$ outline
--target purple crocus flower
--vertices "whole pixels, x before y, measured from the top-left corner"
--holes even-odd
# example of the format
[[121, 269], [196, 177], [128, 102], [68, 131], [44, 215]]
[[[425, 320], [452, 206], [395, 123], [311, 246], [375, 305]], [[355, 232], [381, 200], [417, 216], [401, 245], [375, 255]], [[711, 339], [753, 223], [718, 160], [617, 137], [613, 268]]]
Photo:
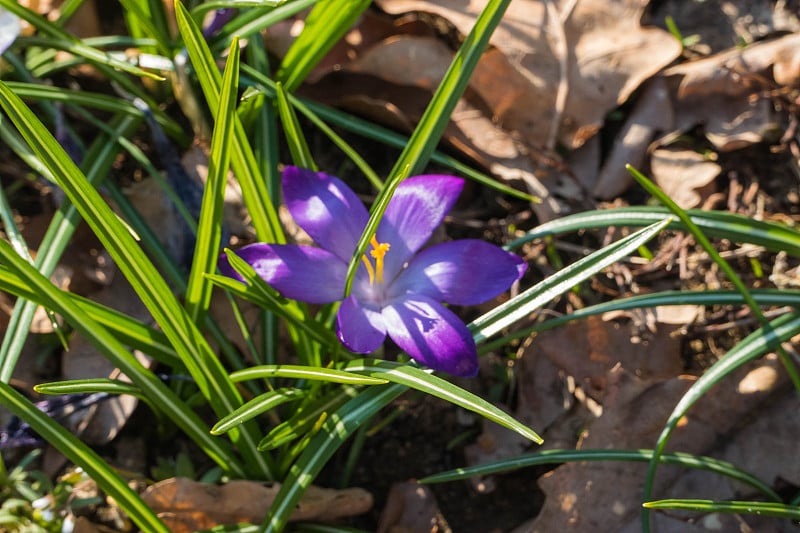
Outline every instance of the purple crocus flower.
[[[371, 242], [371, 250], [362, 257], [362, 266], [357, 270], [350, 295], [344, 298], [347, 266], [368, 219], [368, 211], [352, 190], [336, 177], [295, 167], [288, 167], [283, 171], [282, 182], [285, 202], [296, 223], [312, 237], [320, 247], [258, 243], [243, 247], [236, 252], [268, 283], [285, 297], [314, 304], [342, 301], [337, 316], [337, 335], [344, 346], [355, 353], [369, 353], [380, 347], [387, 335], [414, 359], [430, 368], [462, 376], [475, 376], [478, 370], [477, 349], [465, 324], [441, 302], [457, 305], [473, 305], [489, 300], [506, 290], [523, 275], [527, 266], [519, 257], [481, 240], [459, 240], [440, 243], [422, 248], [456, 201], [463, 187], [463, 180], [454, 176], [432, 175], [409, 177], [399, 185]], [[222, 255], [219, 268], [227, 275], [242, 280]]]

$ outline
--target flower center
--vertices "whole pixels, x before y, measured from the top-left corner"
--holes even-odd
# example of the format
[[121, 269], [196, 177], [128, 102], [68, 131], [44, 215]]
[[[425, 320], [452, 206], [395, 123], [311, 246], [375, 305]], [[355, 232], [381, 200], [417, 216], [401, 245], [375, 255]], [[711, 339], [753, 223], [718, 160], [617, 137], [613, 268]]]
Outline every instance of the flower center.
[[384, 257], [390, 248], [390, 243], [379, 243], [374, 235], [370, 242], [373, 248], [369, 253], [372, 258], [374, 258], [375, 262], [374, 267], [366, 254], [362, 255], [362, 261], [366, 266], [369, 276], [370, 286], [373, 286], [375, 282], [380, 284], [383, 283]]

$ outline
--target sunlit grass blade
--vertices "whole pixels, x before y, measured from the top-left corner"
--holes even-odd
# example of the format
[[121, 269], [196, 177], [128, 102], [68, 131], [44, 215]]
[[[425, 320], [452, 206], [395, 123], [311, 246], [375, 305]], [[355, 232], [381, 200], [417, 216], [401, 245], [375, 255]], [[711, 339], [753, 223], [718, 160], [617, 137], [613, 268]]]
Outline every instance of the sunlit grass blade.
[[371, 4], [371, 0], [323, 0], [316, 4], [305, 19], [303, 30], [290, 46], [283, 58], [277, 72], [276, 78], [282, 82], [287, 92], [294, 92], [300, 85], [311, 71], [335, 44], [352, 26], [367, 7]]
[[[691, 220], [705, 236], [728, 239], [738, 243], [750, 243], [760, 245], [772, 251], [786, 251], [789, 255], [800, 256], [800, 232], [794, 229], [778, 223], [756, 220], [747, 216], [726, 212], [691, 209], [686, 211]], [[563, 217], [538, 226], [522, 237], [507, 244], [504, 248], [512, 250], [518, 248], [523, 244], [533, 240], [566, 233], [598, 228], [617, 227], [643, 227], [662, 219], [671, 212], [665, 207], [641, 207], [637, 206], [585, 212]], [[687, 231], [686, 226], [676, 217], [667, 229]]]
[[[6, 81], [6, 85], [23, 99], [44, 100], [111, 112], [117, 114], [125, 114], [144, 119], [142, 112], [127, 100], [100, 93], [67, 89], [60, 87], [31, 83]], [[162, 110], [157, 107], [151, 110], [154, 117], [168, 135], [181, 139], [184, 134], [180, 126]]]
[[[769, 323], [758, 305], [750, 294], [750, 290], [732, 266], [723, 258], [710, 241], [694, 223], [686, 212], [653, 182], [628, 164], [627, 168], [639, 184], [663, 204], [686, 226], [687, 230], [734, 286], [742, 295], [746, 303], [763, 328], [769, 329]], [[796, 390], [800, 393], [800, 371], [795, 363], [779, 345], [777, 351], [782, 363], [794, 385]]]
[[185, 306], [191, 319], [198, 325], [203, 323], [210, 303], [213, 286], [205, 275], [215, 273], [222, 240], [222, 215], [224, 204], [224, 197], [230, 162], [233, 126], [236, 110], [239, 67], [239, 41], [235, 38], [232, 42], [224, 71], [220, 101], [218, 106], [210, 148], [208, 176], [204, 189], [198, 227], [195, 249], [185, 296]]
[[696, 511], [706, 513], [721, 513], [748, 514], [795, 520], [800, 520], [800, 507], [771, 502], [731, 501], [721, 501], [690, 499], [668, 499], [643, 503], [643, 506], [648, 509]]
[[274, 449], [300, 437], [308, 432], [320, 418], [342, 406], [347, 401], [355, 397], [358, 393], [358, 389], [350, 386], [344, 386], [321, 396], [310, 398], [306, 404], [302, 405], [300, 409], [288, 419], [282, 422], [270, 430], [267, 435], [262, 438], [258, 445], [260, 452]]
[[475, 320], [469, 326], [476, 342], [481, 342], [528, 315], [541, 306], [615, 262], [627, 256], [660, 232], [669, 224], [671, 217], [640, 230], [573, 263]]
[[[63, 190], [108, 252], [168, 338], [203, 395], [218, 415], [223, 416], [241, 404], [241, 396], [229, 379], [221, 363], [201, 333], [188, 318], [167, 284], [140, 248], [125, 226], [118, 218], [32, 111], [0, 81], [0, 104], [35, 153], [58, 180]], [[269, 468], [264, 458], [255, 452], [255, 427], [243, 426], [245, 431], [228, 433], [251, 465], [265, 477], [270, 477]]]
[[90, 62], [116, 69], [138, 76], [160, 80], [164, 79], [160, 76], [144, 70], [115, 58], [109, 54], [84, 44], [78, 39], [68, 33], [57, 25], [52, 23], [42, 16], [25, 7], [15, 0], [0, 0], [0, 6], [29, 23], [41, 33], [64, 42], [63, 48], [74, 55], [82, 57]]
[[280, 388], [257, 396], [218, 421], [212, 428], [210, 432], [215, 435], [223, 434], [233, 428], [264, 413], [269, 410], [286, 403], [300, 399], [307, 395], [307, 392], [301, 389], [287, 388]]
[[95, 452], [60, 425], [39, 410], [30, 402], [8, 385], [0, 381], [0, 403], [14, 414], [24, 420], [44, 439], [72, 462], [83, 469], [105, 494], [112, 498], [142, 530], [154, 533], [170, 533], [169, 529], [141, 499], [137, 493]]
[[285, 91], [279, 82], [276, 87], [276, 97], [277, 108], [294, 165], [316, 171], [318, 168], [312, 157], [308, 144], [303, 134], [296, 116], [288, 102]]
[[87, 379], [63, 381], [50, 382], [34, 386], [34, 390], [40, 394], [57, 395], [77, 394], [96, 393], [101, 392], [116, 395], [130, 395], [135, 396], [140, 399], [147, 400], [147, 398], [135, 384], [119, 380], [104, 378], [98, 378], [94, 379]]
[[244, 471], [235, 456], [218, 440], [210, 437], [202, 420], [151, 372], [143, 367], [139, 361], [126, 349], [116, 337], [93, 321], [89, 317], [85, 312], [32, 266], [16, 254], [8, 243], [0, 238], [0, 258], [5, 266], [27, 286], [31, 292], [38, 294], [42, 304], [56, 311], [79, 333], [141, 389], [145, 395], [199, 446], [203, 449], [208, 456], [233, 474], [243, 475]]
[[287, 300], [281, 296], [261, 278], [256, 274], [252, 267], [230, 250], [225, 250], [231, 266], [247, 281], [247, 285], [228, 277], [217, 275], [209, 275], [208, 279], [216, 285], [235, 295], [252, 302], [281, 316], [292, 326], [298, 328], [298, 331], [325, 346], [332, 347], [337, 345], [338, 341], [332, 332], [305, 315]]
[[231, 380], [236, 383], [249, 380], [276, 378], [284, 378], [316, 380], [334, 383], [357, 385], [377, 385], [386, 384], [388, 380], [381, 377], [371, 377], [348, 371], [329, 368], [310, 367], [301, 365], [261, 365], [234, 372], [230, 376]]
[[426, 371], [410, 365], [372, 359], [352, 361], [343, 367], [350, 372], [364, 372], [373, 377], [380, 378], [421, 391], [429, 395], [437, 397], [475, 413], [489, 420], [512, 430], [538, 444], [543, 442], [542, 438], [532, 430], [489, 402], [468, 391]]
[[388, 179], [372, 205], [368, 221], [348, 265], [345, 289], [345, 295], [349, 295], [355, 274], [372, 237], [376, 232], [381, 219], [397, 187], [403, 179], [418, 172], [427, 165], [450, 119], [451, 114], [464, 91], [477, 63], [484, 51], [494, 30], [500, 22], [511, 0], [489, 0], [476, 20], [475, 24], [456, 54], [407, 144], [391, 171]]
[[372, 387], [350, 400], [334, 412], [330, 413], [320, 429], [310, 440], [302, 453], [290, 469], [260, 529], [267, 532], [279, 532], [283, 530], [291, 514], [304, 492], [313, 481], [335, 452], [354, 431], [373, 416], [382, 408], [403, 393], [408, 387], [396, 384]]
[[[596, 461], [649, 462], [653, 456], [653, 451], [647, 449], [629, 450], [607, 449], [554, 449], [529, 454], [525, 454], [509, 459], [457, 469], [432, 475], [419, 480], [420, 483], [439, 483], [467, 479], [471, 477], [496, 474], [534, 466], [573, 462]], [[748, 485], [763, 493], [765, 496], [778, 502], [782, 501], [781, 497], [767, 484], [751, 474], [740, 469], [728, 462], [715, 459], [711, 457], [680, 453], [665, 453], [658, 458], [660, 463], [707, 471], [728, 477]]]
[[[245, 10], [224, 26], [214, 39], [214, 43], [225, 43], [226, 47], [228, 41], [234, 34], [244, 39], [269, 27], [276, 23], [289, 18], [306, 9], [313, 7], [320, 0], [294, 0], [290, 2], [284, 2], [275, 7], [271, 6], [269, 1], [264, 3], [267, 7]], [[200, 15], [206, 2], [192, 9], [193, 20], [201, 20]]]
[[[233, 119], [233, 149], [231, 162], [234, 172], [241, 187], [243, 197], [259, 240], [266, 242], [286, 242], [275, 207], [270, 200], [271, 196], [240, 121], [236, 115]], [[196, 75], [204, 94], [212, 115], [216, 115], [220, 100], [222, 79], [214, 58], [199, 28], [181, 2], [176, 0], [175, 8], [179, 29]]]
[[[572, 321], [615, 311], [651, 308], [662, 306], [689, 305], [705, 306], [728, 305], [740, 305], [745, 303], [740, 292], [728, 290], [714, 290], [701, 292], [679, 291], [666, 291], [617, 299], [575, 310], [569, 314], [549, 319], [523, 329], [511, 332], [501, 338], [485, 343], [479, 347], [479, 352], [490, 352], [515, 340], [525, 338], [534, 333], [551, 329]], [[751, 293], [755, 301], [762, 306], [800, 306], [800, 290], [784, 289], [752, 289]]]
[[[54, 215], [40, 244], [34, 264], [43, 275], [48, 276], [52, 274], [78, 225], [81, 219], [78, 211], [70, 201], [66, 200]], [[18, 301], [8, 323], [6, 333], [0, 346], [0, 381], [8, 382], [23, 348], [36, 307], [33, 303]], [[93, 184], [100, 184], [110, 170], [119, 149], [117, 143], [100, 134], [91, 146], [85, 159], [86, 179]], [[29, 146], [16, 147], [16, 133], [3, 135], [7, 140], [14, 139], [15, 151], [36, 170], [55, 182], [50, 168], [31, 152]], [[111, 119], [109, 126], [116, 136], [121, 137], [132, 132], [139, 123], [139, 119], [132, 116], [117, 116]]]
[[[681, 398], [671, 413], [657, 441], [648, 469], [643, 491], [643, 501], [650, 500], [659, 459], [664, 454], [668, 441], [679, 422], [693, 404], [702, 398], [705, 393], [741, 366], [759, 357], [800, 333], [800, 312], [795, 311], [771, 321], [769, 328], [758, 329], [741, 341], [702, 375]], [[649, 529], [649, 514], [645, 508], [642, 515], [642, 526], [645, 530]]]

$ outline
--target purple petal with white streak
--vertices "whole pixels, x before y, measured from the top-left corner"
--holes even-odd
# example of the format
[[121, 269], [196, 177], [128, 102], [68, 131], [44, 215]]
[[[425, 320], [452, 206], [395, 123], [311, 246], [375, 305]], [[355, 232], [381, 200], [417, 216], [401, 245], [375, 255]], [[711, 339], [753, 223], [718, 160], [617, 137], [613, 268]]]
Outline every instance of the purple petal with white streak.
[[399, 296], [408, 292], [421, 293], [435, 300], [457, 305], [475, 305], [486, 301], [505, 291], [524, 274], [527, 265], [521, 258], [494, 245], [480, 240], [457, 240], [434, 245], [421, 251], [411, 261], [406, 270], [402, 272], [392, 286], [390, 296]]
[[330, 251], [345, 262], [349, 261], [368, 219], [368, 213], [362, 202], [346, 184], [334, 176], [301, 168], [289, 166], [283, 171], [282, 182], [284, 197], [288, 210], [298, 225], [309, 234], [316, 243], [323, 248]]
[[404, 297], [398, 298], [385, 307], [382, 311], [388, 333], [395, 343], [415, 360], [432, 369], [449, 373], [454, 375], [470, 377], [475, 376], [479, 370], [476, 346], [466, 326], [453, 312], [426, 296], [411, 294]]
[[[258, 275], [285, 297], [305, 302], [319, 304], [329, 303], [342, 299], [344, 292], [344, 285], [347, 265], [333, 254], [320, 248], [304, 246], [257, 243], [236, 250], [236, 254], [252, 266]], [[220, 257], [219, 268], [226, 275], [242, 280], [229, 264], [226, 255]]]
[[386, 329], [383, 318], [379, 310], [362, 304], [352, 294], [342, 302], [337, 314], [337, 335], [340, 341], [350, 350], [356, 353], [370, 353], [380, 347], [386, 336]]
[[424, 175], [407, 178], [399, 185], [386, 210], [377, 233], [378, 241], [391, 243], [391, 248], [384, 258], [384, 274], [387, 281], [392, 280], [402, 268], [405, 263], [429, 240], [434, 231], [441, 223], [457, 199], [463, 187], [463, 179], [445, 175]]

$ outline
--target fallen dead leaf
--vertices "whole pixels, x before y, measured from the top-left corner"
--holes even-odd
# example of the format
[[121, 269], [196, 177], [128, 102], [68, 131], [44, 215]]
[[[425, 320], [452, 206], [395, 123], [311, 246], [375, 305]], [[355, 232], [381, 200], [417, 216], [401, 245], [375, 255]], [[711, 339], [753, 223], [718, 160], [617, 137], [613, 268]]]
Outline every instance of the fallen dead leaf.
[[[190, 533], [196, 530], [207, 529], [221, 525], [241, 523], [261, 523], [280, 489], [280, 483], [267, 484], [245, 480], [235, 480], [222, 485], [203, 483], [185, 478], [170, 478], [150, 486], [142, 495], [142, 499], [170, 528], [173, 533]], [[323, 522], [331, 522], [341, 518], [359, 515], [369, 510], [372, 505], [372, 496], [367, 491], [357, 488], [337, 490], [310, 486], [307, 490], [291, 516], [290, 520], [311, 520]]]
[[428, 486], [421, 485], [414, 481], [394, 483], [390, 491], [378, 525], [377, 533], [449, 533], [450, 529], [440, 511], [434, 495]]
[[705, 156], [692, 150], [688, 150], [668, 147], [658, 149], [653, 152], [650, 164], [652, 176], [657, 185], [684, 210], [699, 206], [711, 194], [716, 191], [714, 180], [721, 173], [722, 169], [717, 163], [707, 160]]
[[[558, 12], [574, 4], [561, 1], [555, 10], [548, 10], [546, 1], [518, 0], [510, 5], [503, 20], [489, 41], [501, 52], [520, 78], [527, 80], [527, 84], [510, 83], [506, 88], [507, 78], [487, 77], [472, 86], [479, 94], [491, 101], [501, 100], [493, 110], [493, 118], [507, 130], [516, 132], [531, 146], [552, 147], [550, 123], [558, 121], [558, 140], [571, 149], [580, 146], [599, 129], [607, 112], [626, 100], [640, 84], [680, 55], [680, 43], [661, 29], [640, 27], [640, 21], [646, 2], [627, 0], [610, 4], [601, 9], [588, 0], [578, 0], [568, 12]], [[486, 2], [404, 0], [378, 0], [378, 5], [387, 12], [395, 14], [418, 11], [436, 14], [451, 23], [466, 36]], [[561, 85], [566, 85], [567, 94], [563, 109], [559, 109], [557, 97]]]
[[[785, 465], [794, 461], [795, 448], [791, 445], [797, 417], [793, 414], [785, 433], [777, 428], [786, 412], [776, 412], [776, 418], [760, 415], [775, 412], [774, 397], [784, 394], [787, 378], [780, 373], [780, 364], [775, 356], [768, 356], [737, 371], [710, 391], [692, 408], [673, 434], [669, 449], [714, 456], [730, 460], [747, 471], [752, 471], [768, 482], [780, 475]], [[548, 497], [540, 514], [519, 532], [548, 532], [568, 528], [590, 531], [639, 531], [641, 487], [647, 468], [646, 463], [566, 463], [540, 479], [539, 484]], [[583, 449], [627, 449], [652, 448], [670, 412], [694, 380], [689, 377], [658, 379], [640, 379], [625, 369], [618, 367], [610, 371], [603, 415], [588, 426], [578, 446]], [[720, 477], [675, 467], [659, 467], [654, 498], [683, 497], [724, 498], [752, 496], [751, 489], [745, 489]], [[683, 515], [654, 513], [655, 531], [664, 532], [719, 530], [724, 531], [737, 530], [740, 519], [727, 516], [688, 521]], [[761, 381], [762, 386], [746, 395], [739, 392], [741, 382], [768, 372], [759, 369], [767, 367], [779, 373], [781, 379]], [[729, 443], [728, 434], [752, 440], [748, 445]], [[760, 458], [764, 449], [772, 450], [774, 445], [780, 456]], [[796, 480], [799, 473], [794, 468], [786, 474]], [[748, 516], [743, 522], [756, 524]], [[746, 424], [753, 419], [752, 431]]]

